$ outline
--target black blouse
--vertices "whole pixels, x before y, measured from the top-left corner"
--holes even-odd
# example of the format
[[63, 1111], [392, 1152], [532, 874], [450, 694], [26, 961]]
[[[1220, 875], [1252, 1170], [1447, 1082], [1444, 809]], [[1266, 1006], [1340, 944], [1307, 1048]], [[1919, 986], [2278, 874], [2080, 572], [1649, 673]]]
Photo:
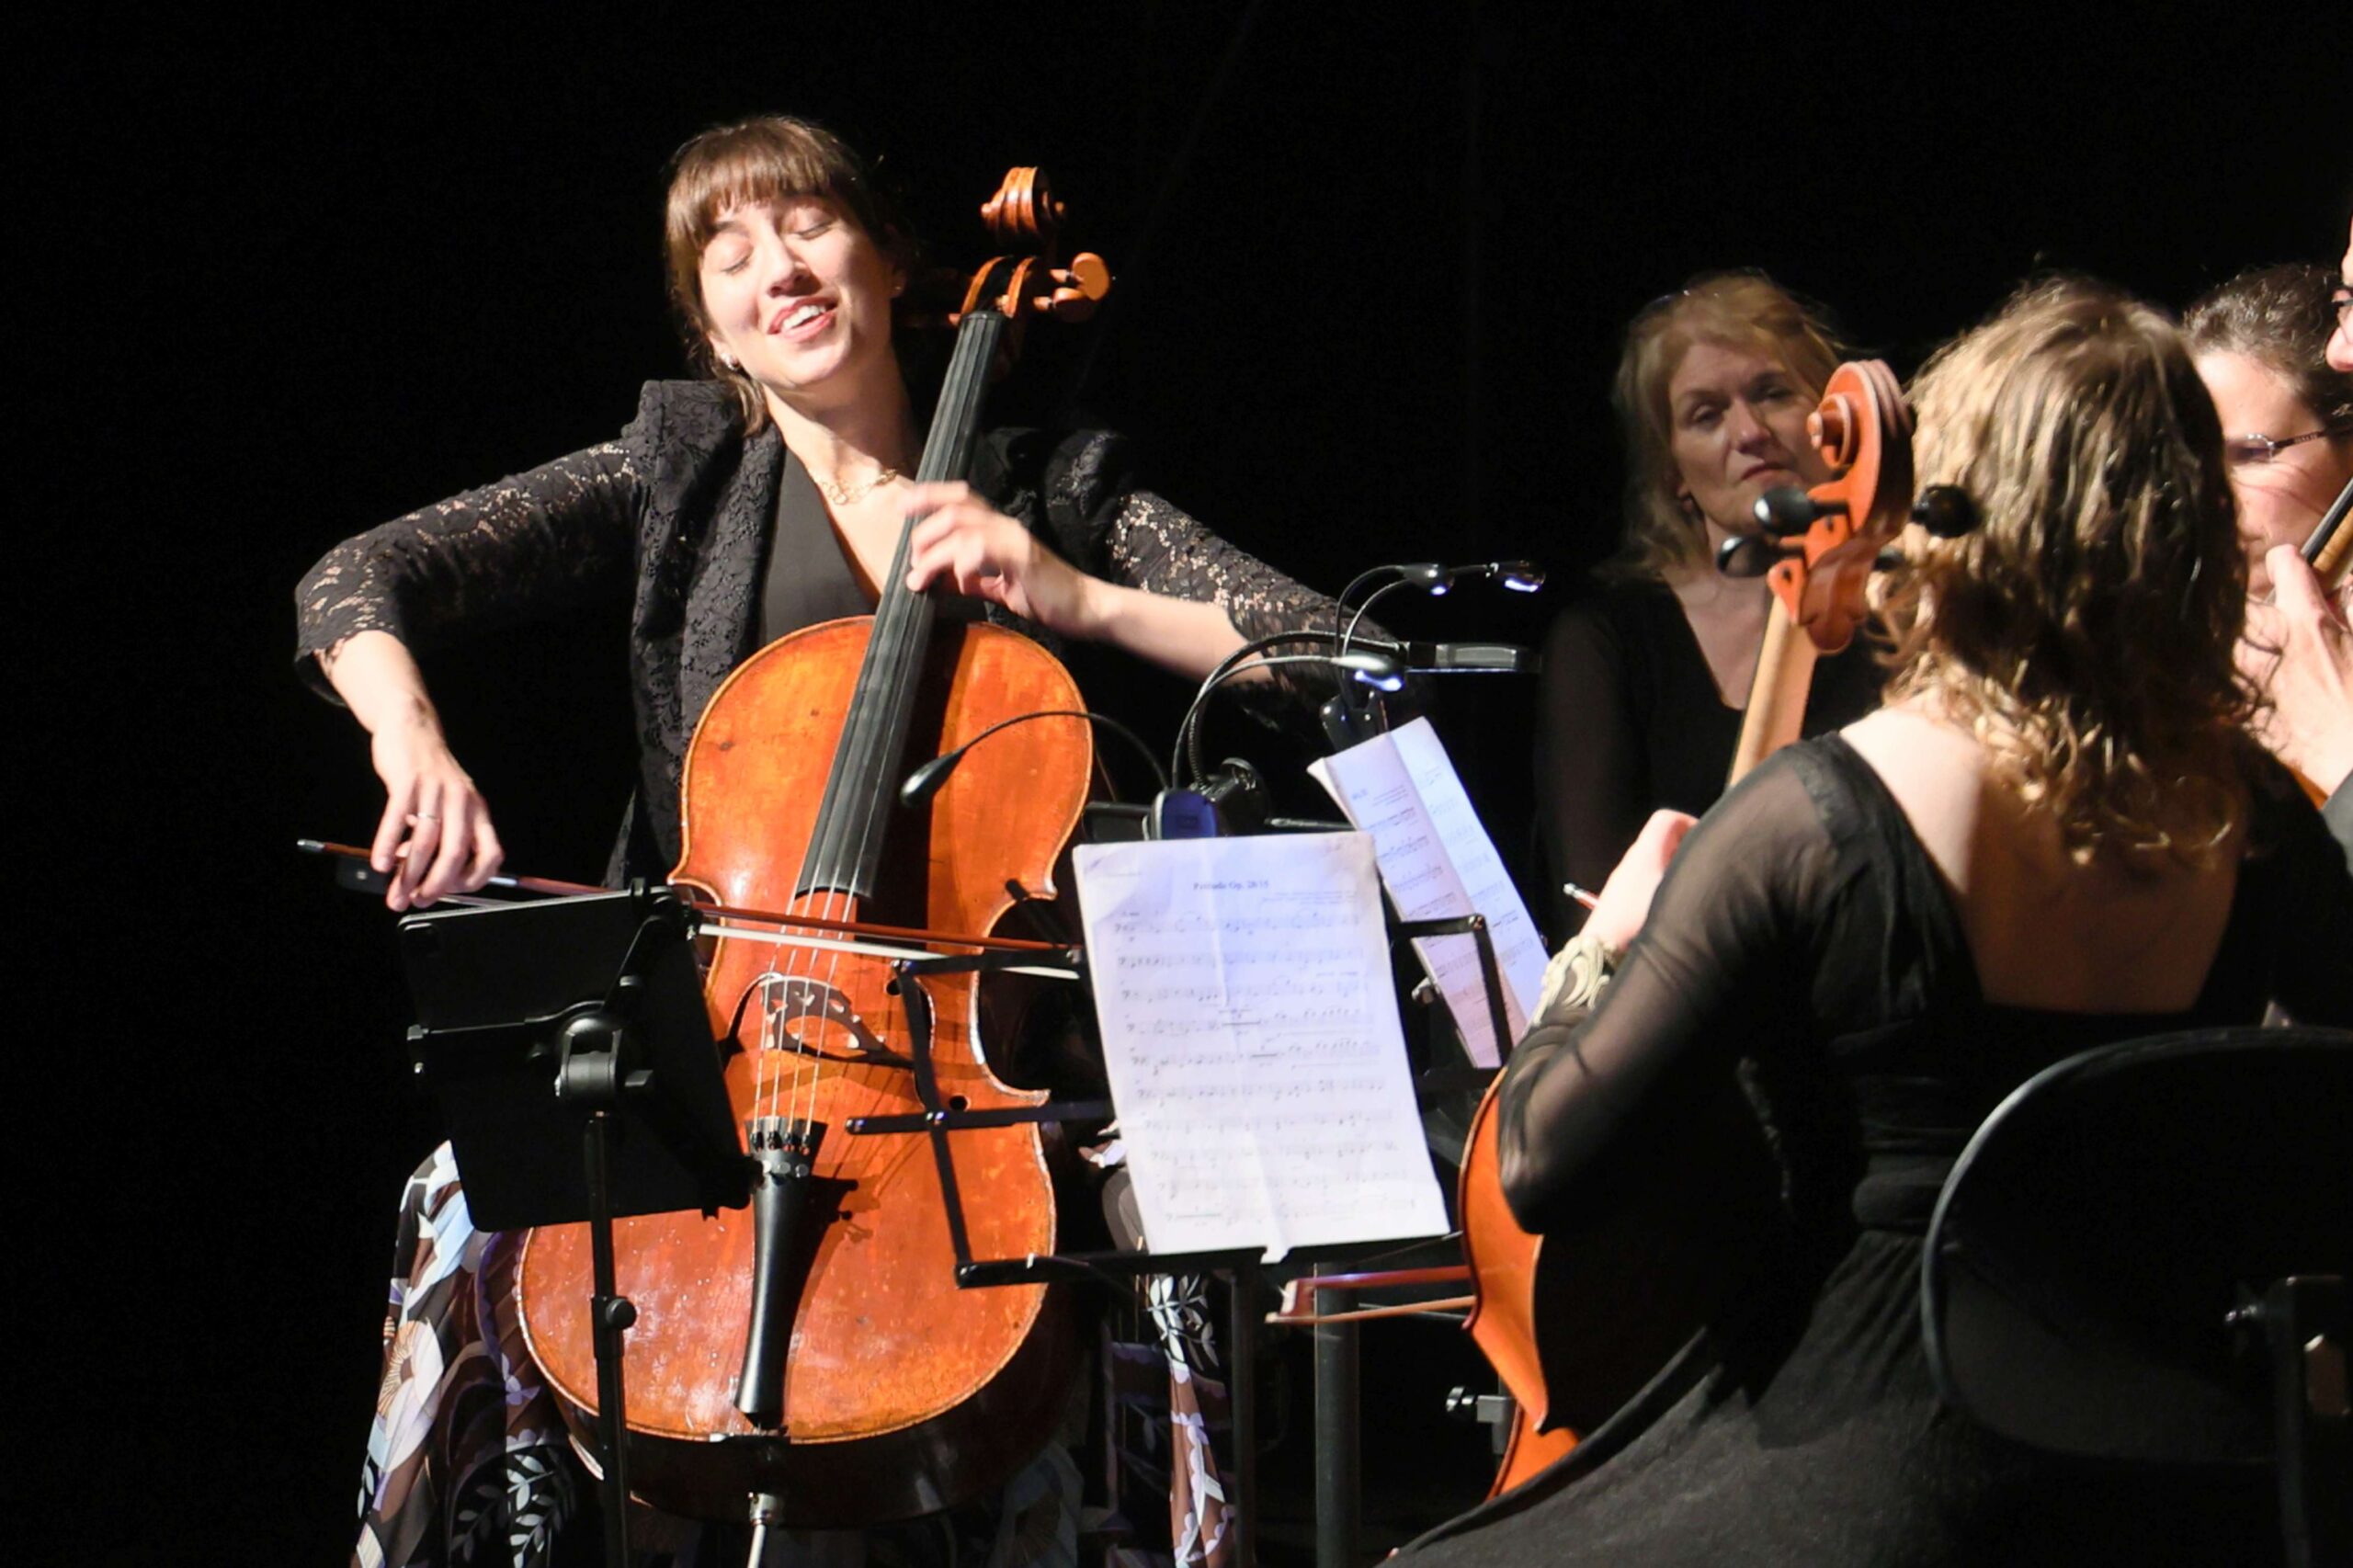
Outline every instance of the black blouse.
[[[1584, 913], [1560, 892], [1563, 878], [1597, 891], [1652, 812], [1665, 807], [1700, 815], [1722, 795], [1745, 714], [1724, 703], [1691, 627], [1673, 592], [1662, 584], [1636, 581], [1595, 590], [1562, 611], [1548, 628], [1536, 725], [1535, 783], [1550, 929], [1563, 937], [1581, 927]], [[1843, 653], [1817, 664], [1802, 731], [1808, 736], [1840, 728], [1878, 706], [1881, 676], [1863, 638]]]

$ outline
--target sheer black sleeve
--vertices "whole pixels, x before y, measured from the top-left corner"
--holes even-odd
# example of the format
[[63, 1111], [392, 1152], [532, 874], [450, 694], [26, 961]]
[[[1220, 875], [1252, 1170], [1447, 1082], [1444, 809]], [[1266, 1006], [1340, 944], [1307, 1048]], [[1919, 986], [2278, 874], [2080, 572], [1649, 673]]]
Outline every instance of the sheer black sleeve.
[[1563, 878], [1597, 891], [1643, 825], [1654, 801], [1643, 744], [1629, 701], [1628, 650], [1620, 632], [1595, 604], [1570, 608], [1553, 619], [1545, 640], [1536, 719], [1534, 758], [1538, 827], [1546, 869], [1545, 899], [1555, 940], [1573, 935], [1582, 926], [1585, 910], [1560, 891]]
[[1804, 1017], [1827, 923], [1826, 904], [1839, 881], [1838, 857], [1802, 775], [1784, 755], [1761, 767], [1715, 808], [1687, 838], [1658, 893], [1644, 928], [1593, 1012], [1557, 1007], [1540, 1020], [1513, 1054], [1499, 1092], [1499, 1161], [1506, 1198], [1523, 1224], [1540, 1233], [1570, 1212], [1581, 1176], [1630, 1123], [1693, 1072], [1731, 1063]]
[[360, 631], [384, 631], [417, 649], [432, 647], [460, 627], [484, 628], [548, 614], [593, 598], [627, 592], [641, 494], [637, 462], [626, 435], [385, 523], [331, 549], [302, 579], [297, 590], [298, 666], [311, 683], [331, 697], [315, 658]]

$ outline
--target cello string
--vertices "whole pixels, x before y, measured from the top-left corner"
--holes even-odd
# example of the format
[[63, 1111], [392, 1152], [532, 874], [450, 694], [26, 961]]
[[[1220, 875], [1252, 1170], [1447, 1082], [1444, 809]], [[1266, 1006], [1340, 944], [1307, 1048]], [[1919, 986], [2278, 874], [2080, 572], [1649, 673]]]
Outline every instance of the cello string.
[[[844, 767], [842, 782], [856, 780], [856, 852], [835, 864], [839, 881], [855, 882], [868, 874], [875, 859], [895, 793], [887, 776], [904, 758], [898, 756], [910, 726], [936, 605], [905, 587], [914, 532], [922, 518], [912, 514], [904, 517], [851, 713], [872, 716], [844, 746], [856, 768]], [[949, 478], [973, 426], [1005, 318], [983, 307], [968, 314], [959, 335], [918, 472], [919, 480], [931, 483]], [[856, 1072], [868, 1115], [883, 1108], [887, 1097], [877, 1069]], [[905, 1007], [891, 1007], [880, 1034], [886, 1043], [900, 1043]], [[827, 974], [829, 984], [838, 971], [838, 956]]]

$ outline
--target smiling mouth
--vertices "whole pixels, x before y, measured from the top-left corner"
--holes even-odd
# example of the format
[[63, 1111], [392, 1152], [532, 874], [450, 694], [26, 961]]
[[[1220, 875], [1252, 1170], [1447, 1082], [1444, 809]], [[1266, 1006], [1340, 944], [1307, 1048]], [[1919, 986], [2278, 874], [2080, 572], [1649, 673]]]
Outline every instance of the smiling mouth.
[[830, 313], [832, 307], [829, 303], [815, 301], [805, 301], [780, 318], [769, 330], [772, 335], [790, 335]]

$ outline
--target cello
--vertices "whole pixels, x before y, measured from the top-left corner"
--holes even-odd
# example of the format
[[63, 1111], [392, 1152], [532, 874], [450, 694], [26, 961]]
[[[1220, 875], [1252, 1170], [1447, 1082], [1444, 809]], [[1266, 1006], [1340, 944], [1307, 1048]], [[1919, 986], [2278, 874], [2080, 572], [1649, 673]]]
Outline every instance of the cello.
[[[1490, 1498], [1512, 1490], [1557, 1460], [1669, 1361], [1724, 1297], [1731, 1259], [1754, 1243], [1756, 1171], [1727, 1168], [1754, 1142], [1742, 1121], [1751, 1114], [1729, 1087], [1653, 1155], [1666, 1167], [1707, 1169], [1714, 1179], [1670, 1181], [1602, 1206], [1574, 1234], [1534, 1235], [1520, 1226], [1503, 1198], [1497, 1131], [1500, 1074], [1483, 1098], [1469, 1131], [1457, 1186], [1462, 1244], [1475, 1294], [1465, 1325], [1513, 1398], [1511, 1425]], [[1833, 477], [1807, 491], [1790, 486], [1767, 493], [1756, 505], [1762, 532], [1727, 540], [1717, 563], [1730, 576], [1766, 576], [1775, 598], [1727, 786], [1800, 733], [1813, 665], [1820, 654], [1841, 652], [1867, 616], [1866, 590], [1881, 550], [1913, 515], [1938, 532], [1952, 525], [1951, 508], [1932, 492], [1920, 514], [1912, 513], [1911, 418], [1892, 369], [1881, 361], [1839, 365], [1806, 425]]]
[[[1078, 1350], [1058, 1287], [959, 1290], [938, 1171], [921, 1135], [847, 1137], [849, 1119], [921, 1110], [909, 1037], [926, 1001], [937, 1092], [955, 1108], [1018, 1109], [1046, 1097], [1002, 1083], [987, 1062], [976, 975], [904, 994], [889, 962], [873, 955], [767, 942], [735, 927], [712, 940], [704, 991], [733, 1110], [756, 1172], [751, 1210], [625, 1218], [615, 1224], [620, 1288], [637, 1307], [630, 1341], [627, 1461], [633, 1489], [650, 1503], [690, 1517], [832, 1528], [887, 1522], [956, 1506], [1000, 1482], [1046, 1441], [1059, 1415]], [[936, 599], [905, 588], [912, 518], [906, 519], [875, 614], [804, 628], [756, 653], [720, 687], [696, 729], [682, 769], [681, 857], [669, 880], [713, 905], [774, 911], [815, 928], [989, 933], [1019, 896], [1046, 891], [1090, 789], [1092, 730], [1079, 718], [1040, 717], [1018, 738], [979, 748], [922, 807], [901, 806], [897, 787], [909, 767], [1014, 716], [1083, 708], [1069, 673], [1038, 643], [1002, 627], [941, 618]], [[991, 260], [965, 290], [953, 352], [922, 455], [919, 483], [961, 478], [976, 435], [983, 392], [1034, 314], [1080, 318], [1108, 290], [1108, 270], [1091, 254], [1057, 266], [1051, 247], [1063, 210], [1036, 169], [1015, 169], [983, 210], [999, 244], [1029, 252]], [[585, 1451], [597, 1406], [587, 1228], [566, 1224], [530, 1232], [517, 1264], [517, 1304], [525, 1341]], [[971, 1244], [997, 1256], [1052, 1251], [1057, 1220], [1042, 1142], [1035, 1122], [972, 1131], [958, 1142]]]

